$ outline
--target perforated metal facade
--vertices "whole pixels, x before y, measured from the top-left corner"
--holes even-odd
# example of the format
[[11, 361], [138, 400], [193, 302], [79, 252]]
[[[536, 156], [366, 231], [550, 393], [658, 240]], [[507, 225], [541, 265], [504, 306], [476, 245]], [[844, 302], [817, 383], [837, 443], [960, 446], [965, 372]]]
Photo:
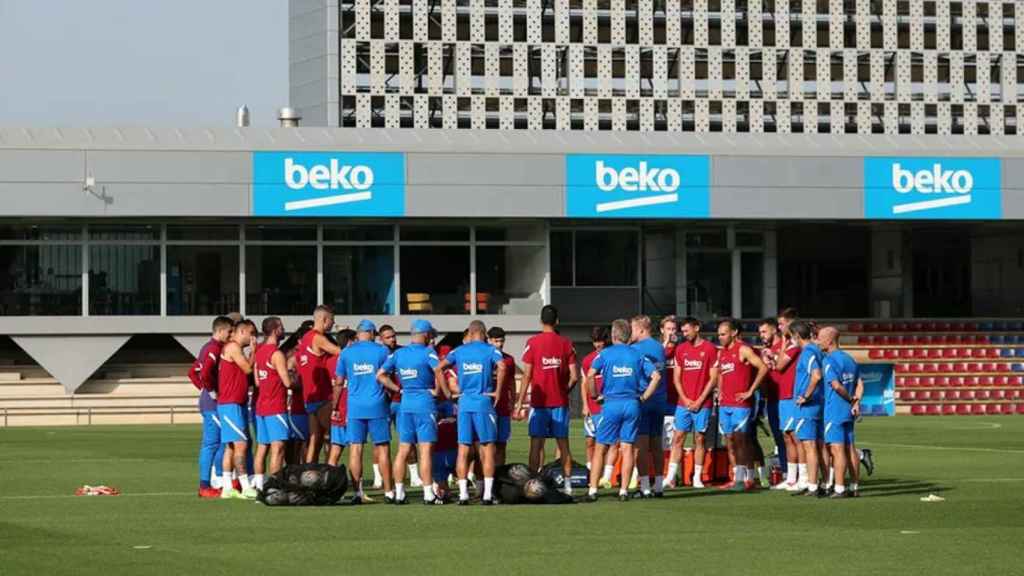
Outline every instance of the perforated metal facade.
[[[1007, 1], [851, 0], [339, 0], [298, 1], [329, 12], [328, 35], [337, 34], [337, 71], [325, 70], [338, 84], [338, 94], [319, 97], [338, 109], [337, 125], [375, 127], [645, 131], [906, 134], [1016, 134], [1024, 112], [1017, 99], [1024, 94], [1024, 33], [1024, 5]], [[331, 53], [329, 44], [312, 48]], [[300, 17], [293, 5], [292, 23]]]

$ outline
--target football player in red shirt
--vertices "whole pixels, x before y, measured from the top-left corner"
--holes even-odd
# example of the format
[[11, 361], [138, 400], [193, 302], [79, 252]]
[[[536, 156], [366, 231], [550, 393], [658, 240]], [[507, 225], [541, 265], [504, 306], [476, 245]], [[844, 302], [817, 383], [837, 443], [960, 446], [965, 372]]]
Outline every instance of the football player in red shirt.
[[674, 487], [687, 433], [694, 433], [694, 467], [692, 485], [696, 488], [703, 487], [702, 476], [705, 453], [704, 440], [712, 409], [712, 392], [718, 375], [715, 366], [718, 356], [718, 350], [713, 344], [700, 336], [701, 323], [696, 318], [686, 317], [682, 323], [683, 342], [675, 348], [676, 373], [670, 391], [675, 390], [676, 398], [670, 459], [669, 468], [669, 485]]
[[254, 473], [255, 486], [258, 491], [263, 489], [264, 464], [269, 451], [269, 465], [265, 467], [270, 474], [275, 474], [283, 467], [285, 445], [291, 436], [288, 420], [288, 397], [292, 384], [284, 353], [279, 348], [279, 342], [283, 337], [285, 330], [281, 319], [277, 317], [266, 317], [262, 323], [263, 341], [255, 350], [253, 357], [253, 364], [257, 388], [259, 392], [255, 407], [258, 445], [254, 462]]
[[[251, 321], [243, 320], [236, 325], [230, 338], [223, 348], [219, 365], [217, 393], [218, 415], [222, 424], [222, 436], [221, 440], [224, 445], [223, 466], [223, 486], [221, 497], [227, 499], [233, 498], [254, 499], [257, 495], [256, 490], [250, 485], [246, 464], [249, 438], [247, 413], [248, 401], [248, 377], [253, 371], [251, 358], [246, 356], [243, 349], [249, 346], [255, 332], [255, 326]], [[232, 486], [231, 471], [235, 468], [242, 490], [240, 494]]]
[[773, 436], [777, 434], [776, 443], [778, 447], [780, 463], [786, 462], [786, 480], [773, 487], [779, 490], [788, 489], [795, 492], [798, 479], [800, 445], [795, 436], [795, 425], [797, 420], [793, 393], [797, 362], [794, 361], [800, 356], [801, 347], [786, 334], [779, 332], [776, 319], [766, 317], [759, 327], [759, 335], [764, 345], [761, 352], [761, 357], [769, 368], [770, 386], [765, 386], [766, 405], [769, 423]]
[[502, 394], [494, 407], [497, 414], [497, 439], [495, 443], [495, 466], [505, 465], [507, 445], [511, 435], [512, 408], [516, 394], [516, 375], [522, 373], [516, 364], [514, 357], [504, 352], [506, 334], [502, 327], [492, 326], [488, 331], [488, 342], [502, 353], [504, 363], [506, 368], [505, 373], [505, 382], [501, 388]]
[[739, 338], [739, 322], [731, 317], [720, 321], [718, 327], [718, 337], [721, 347], [716, 364], [719, 376], [719, 432], [727, 436], [729, 451], [735, 463], [733, 491], [742, 491], [753, 487], [754, 475], [752, 469], [753, 452], [747, 436], [747, 429], [752, 423], [751, 419], [754, 394], [767, 376], [768, 369], [756, 352]]
[[300, 342], [298, 353], [298, 364], [307, 414], [309, 415], [309, 434], [306, 463], [318, 462], [321, 449], [329, 441], [331, 405], [331, 376], [327, 372], [325, 364], [328, 357], [340, 355], [340, 349], [324, 335], [331, 331], [335, 323], [333, 312], [329, 306], [321, 305], [314, 310], [313, 319], [314, 323], [313, 327]]

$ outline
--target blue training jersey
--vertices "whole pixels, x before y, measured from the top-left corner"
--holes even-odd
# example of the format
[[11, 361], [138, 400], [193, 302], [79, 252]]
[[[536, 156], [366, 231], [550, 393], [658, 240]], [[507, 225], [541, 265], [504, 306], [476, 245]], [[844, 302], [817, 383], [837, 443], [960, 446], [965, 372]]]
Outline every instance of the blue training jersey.
[[[802, 350], [797, 360], [797, 364], [794, 388], [794, 398], [804, 395], [810, 384], [813, 371], [822, 369], [822, 353], [819, 347], [813, 343], [808, 343]], [[806, 398], [802, 408], [820, 410], [823, 400], [823, 383], [819, 382], [811, 396]]]
[[606, 400], [610, 401], [619, 400], [636, 400], [647, 387], [650, 379], [657, 370], [655, 364], [637, 349], [623, 344], [615, 344], [603, 349], [593, 361], [591, 368], [602, 375], [602, 393]]
[[385, 418], [389, 416], [389, 398], [386, 391], [376, 378], [377, 372], [384, 364], [388, 356], [388, 349], [380, 344], [368, 341], [359, 341], [343, 350], [337, 364], [336, 375], [347, 382], [348, 392], [348, 418], [363, 419]]
[[838, 349], [825, 356], [822, 383], [825, 387], [825, 402], [824, 415], [826, 421], [839, 423], [852, 421], [851, 403], [839, 395], [832, 387], [833, 382], [838, 381], [850, 397], [854, 394], [859, 376], [859, 368], [855, 360], [846, 352]]
[[495, 347], [481, 341], [474, 341], [458, 347], [451, 351], [446, 358], [456, 368], [460, 395], [458, 405], [460, 412], [494, 412], [494, 397], [483, 395], [495, 392], [495, 384], [493, 376], [497, 364], [503, 360], [502, 353]]
[[433, 349], [422, 344], [415, 343], [398, 349], [389, 355], [383, 366], [383, 370], [389, 374], [397, 374], [402, 390], [402, 394], [400, 408], [402, 412], [431, 414], [435, 411], [435, 399], [429, 392], [434, 388], [435, 380], [434, 368], [440, 363], [438, 357]]
[[[632, 348], [640, 352], [648, 360], [653, 364], [661, 376], [661, 380], [655, 392], [646, 403], [646, 405], [664, 405], [667, 401], [667, 385], [674, 385], [670, 382], [666, 382], [664, 346], [653, 338], [647, 337], [632, 344]], [[646, 381], [643, 387], [646, 388]]]

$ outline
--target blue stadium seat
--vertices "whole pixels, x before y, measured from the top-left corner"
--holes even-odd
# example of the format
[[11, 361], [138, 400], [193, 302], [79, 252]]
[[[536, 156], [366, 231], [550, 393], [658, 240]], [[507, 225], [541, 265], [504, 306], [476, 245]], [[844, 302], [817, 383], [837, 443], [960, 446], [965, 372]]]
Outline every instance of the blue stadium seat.
[[982, 322], [978, 324], [979, 332], [990, 332], [995, 330], [993, 322], [989, 322], [985, 321], [987, 322]]
[[995, 344], [1000, 344], [1009, 343], [1004, 335], [993, 335], [989, 337], [990, 343]]
[[1017, 321], [1008, 323], [1007, 331], [1019, 332], [1024, 330], [1024, 323]]
[[1024, 364], [1020, 363], [1015, 363], [1011, 365], [1011, 370], [1014, 372], [1024, 372]]
[[1016, 357], [1016, 350], [1013, 348], [1007, 348], [999, 350], [999, 352], [1001, 357]]

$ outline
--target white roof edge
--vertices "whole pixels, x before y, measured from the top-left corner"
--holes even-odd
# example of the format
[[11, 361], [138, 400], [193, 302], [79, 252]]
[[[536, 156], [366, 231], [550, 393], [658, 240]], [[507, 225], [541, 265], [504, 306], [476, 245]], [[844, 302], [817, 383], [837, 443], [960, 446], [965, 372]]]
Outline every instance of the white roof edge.
[[187, 151], [333, 150], [386, 151], [425, 153], [557, 154], [564, 153], [623, 153], [785, 156], [950, 155], [1015, 157], [1024, 155], [1024, 140], [1019, 136], [995, 136], [775, 134], [755, 134], [639, 132], [524, 131], [299, 127], [293, 128], [178, 127], [127, 126], [117, 127], [0, 127], [0, 149]]

